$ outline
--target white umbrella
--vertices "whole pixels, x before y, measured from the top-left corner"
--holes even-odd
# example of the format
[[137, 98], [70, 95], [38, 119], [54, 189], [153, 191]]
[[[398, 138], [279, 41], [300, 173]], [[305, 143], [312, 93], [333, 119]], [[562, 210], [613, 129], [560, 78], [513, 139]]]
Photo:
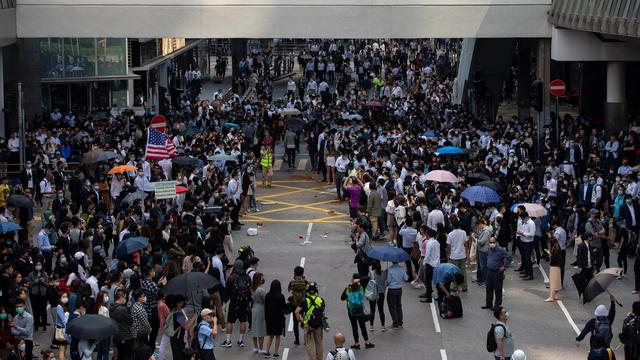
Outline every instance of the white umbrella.
[[538, 204], [532, 203], [518, 203], [520, 204], [515, 204], [513, 207], [513, 212], [517, 212], [518, 205], [519, 206], [524, 206], [526, 211], [530, 217], [542, 217], [547, 215], [547, 209], [542, 206]]
[[426, 174], [425, 179], [429, 181], [448, 183], [458, 183], [459, 181], [458, 177], [456, 176], [452, 173], [448, 171], [444, 170], [433, 170]]

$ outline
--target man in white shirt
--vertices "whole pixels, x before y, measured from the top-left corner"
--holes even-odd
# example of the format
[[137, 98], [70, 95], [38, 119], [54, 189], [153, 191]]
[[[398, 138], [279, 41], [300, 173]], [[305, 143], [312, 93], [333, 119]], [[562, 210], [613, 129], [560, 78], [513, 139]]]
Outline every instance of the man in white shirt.
[[353, 350], [345, 348], [344, 344], [346, 340], [344, 335], [338, 332], [334, 335], [334, 339], [335, 349], [330, 351], [327, 355], [325, 360], [356, 360], [355, 354]]
[[97, 296], [99, 292], [98, 279], [97, 281], [96, 275], [98, 275], [99, 277], [100, 272], [99, 268], [94, 267], [91, 271], [91, 275], [88, 279], [87, 277], [86, 283], [90, 286], [92, 294], [93, 295], [90, 296], [97, 300]]
[[547, 198], [556, 197], [557, 197], [557, 180], [553, 177], [549, 171], [545, 172], [544, 188], [548, 190], [547, 197]]
[[440, 264], [440, 243], [435, 238], [436, 232], [428, 227], [426, 230], [426, 235], [428, 239], [424, 245], [425, 249], [423, 261], [423, 284], [425, 284], [426, 290], [425, 294], [420, 295], [421, 300], [420, 301], [424, 303], [432, 303], [432, 292], [433, 288], [432, 284], [433, 274], [433, 269]]
[[40, 181], [39, 185], [40, 197], [40, 201], [43, 208], [47, 208], [49, 199], [52, 193], [51, 178], [52, 177], [50, 173], [47, 173], [44, 178]]
[[429, 229], [436, 231], [437, 229], [437, 224], [439, 224], [440, 223], [444, 225], [445, 221], [444, 220], [444, 215], [442, 211], [440, 209], [436, 208], [436, 209], [431, 210], [427, 216], [427, 219], [426, 224]]
[[336, 174], [336, 186], [337, 194], [338, 198], [342, 198], [342, 184], [346, 175], [348, 166], [350, 161], [347, 155], [342, 154], [335, 160]]
[[534, 248], [534, 239], [536, 228], [534, 221], [529, 217], [528, 212], [524, 211], [519, 214], [520, 218], [518, 221], [516, 233], [520, 238], [522, 261], [522, 272], [521, 277], [525, 280], [533, 280], [533, 266], [531, 258], [532, 252]]
[[461, 271], [465, 278], [461, 287], [463, 292], [467, 292], [466, 259], [466, 254], [468, 247], [468, 238], [466, 232], [460, 228], [460, 222], [456, 220], [452, 222], [453, 229], [447, 236], [447, 249], [449, 262], [457, 266]]

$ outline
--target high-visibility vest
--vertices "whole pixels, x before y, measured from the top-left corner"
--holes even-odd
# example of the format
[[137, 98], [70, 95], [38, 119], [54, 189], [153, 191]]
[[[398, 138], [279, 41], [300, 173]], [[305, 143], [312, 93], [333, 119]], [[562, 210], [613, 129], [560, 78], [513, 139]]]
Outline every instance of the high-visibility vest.
[[269, 149], [261, 158], [261, 166], [264, 167], [269, 167], [273, 166], [273, 160], [272, 151]]
[[306, 298], [306, 311], [304, 315], [303, 322], [304, 325], [306, 325], [311, 317], [313, 313], [316, 309], [324, 307], [324, 303], [323, 299], [318, 296], [314, 295], [311, 295]]

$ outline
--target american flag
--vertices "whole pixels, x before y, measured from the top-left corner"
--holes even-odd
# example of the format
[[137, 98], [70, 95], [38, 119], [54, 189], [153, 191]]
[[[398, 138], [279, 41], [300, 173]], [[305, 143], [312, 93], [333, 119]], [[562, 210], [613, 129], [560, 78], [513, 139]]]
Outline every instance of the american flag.
[[153, 129], [148, 129], [148, 132], [146, 148], [146, 157], [150, 159], [165, 159], [177, 156], [176, 150], [174, 145], [167, 135]]

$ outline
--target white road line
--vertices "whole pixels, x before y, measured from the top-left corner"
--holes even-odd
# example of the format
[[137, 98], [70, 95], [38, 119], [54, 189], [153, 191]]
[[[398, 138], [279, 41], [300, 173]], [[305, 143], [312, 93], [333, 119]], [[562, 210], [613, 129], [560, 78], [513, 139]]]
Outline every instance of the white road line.
[[305, 264], [305, 262], [306, 258], [304, 257], [302, 257], [300, 261], [300, 267], [304, 268]]
[[543, 277], [544, 281], [545, 284], [549, 283], [549, 279], [542, 265], [539, 265], [538, 267]]
[[570, 324], [577, 335], [579, 335], [580, 331], [565, 306], [561, 300], [557, 300], [556, 302], [559, 306]]
[[432, 301], [430, 304], [431, 312], [435, 330], [438, 333], [442, 332], [441, 331], [438, 318], [438, 314], [437, 313], [435, 304], [433, 300]]
[[293, 318], [294, 314], [290, 314], [289, 316], [288, 331], [288, 332], [292, 332], [293, 330], [294, 323], [294, 319]]
[[444, 349], [440, 349], [440, 353], [441, 357], [442, 360], [446, 360], [448, 359], [447, 357], [446, 350]]
[[313, 223], [309, 223], [305, 239], [304, 240], [304, 241], [300, 244], [304, 246], [305, 245], [313, 243], [310, 240], [311, 231], [313, 226]]
[[302, 171], [304, 171], [306, 168], [308, 161], [308, 159], [300, 159], [298, 163], [297, 170]]
[[282, 360], [286, 360], [288, 359], [289, 349], [290, 348], [284, 348], [282, 355]]

